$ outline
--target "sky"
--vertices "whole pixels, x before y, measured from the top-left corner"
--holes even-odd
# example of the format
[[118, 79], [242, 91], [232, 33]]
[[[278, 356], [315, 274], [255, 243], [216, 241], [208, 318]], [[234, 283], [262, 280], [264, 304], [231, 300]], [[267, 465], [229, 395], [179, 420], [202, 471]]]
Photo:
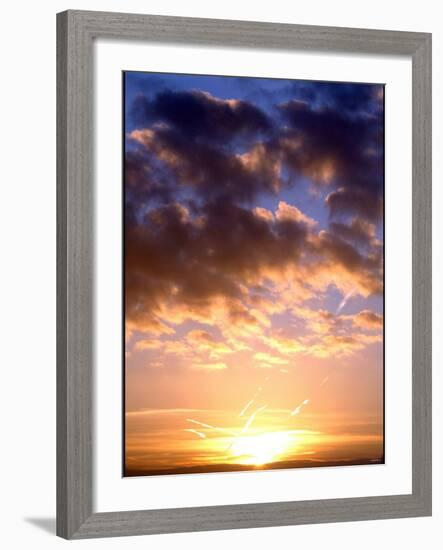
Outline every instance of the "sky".
[[383, 213], [384, 183], [384, 85], [234, 77], [125, 72], [124, 77], [125, 380], [125, 475], [173, 474], [383, 462]]

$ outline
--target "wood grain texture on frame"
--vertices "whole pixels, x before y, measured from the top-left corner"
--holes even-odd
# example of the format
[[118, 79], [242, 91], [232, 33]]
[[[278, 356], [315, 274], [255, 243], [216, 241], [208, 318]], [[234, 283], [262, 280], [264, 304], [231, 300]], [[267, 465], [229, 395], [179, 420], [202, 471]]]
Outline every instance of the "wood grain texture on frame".
[[[68, 539], [287, 525], [424, 516], [431, 514], [431, 115], [431, 34], [421, 33], [342, 28], [99, 12], [67, 11], [57, 15], [57, 535]], [[136, 511], [93, 513], [92, 438], [93, 378], [93, 210], [93, 40], [103, 38], [244, 47], [410, 56], [412, 60], [413, 127], [413, 264], [412, 433], [412, 494], [387, 496]]]

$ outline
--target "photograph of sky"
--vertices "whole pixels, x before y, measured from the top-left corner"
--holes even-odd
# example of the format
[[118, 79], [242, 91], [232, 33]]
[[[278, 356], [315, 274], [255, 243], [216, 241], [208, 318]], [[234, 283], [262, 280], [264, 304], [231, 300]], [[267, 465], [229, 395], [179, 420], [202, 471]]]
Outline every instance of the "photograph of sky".
[[217, 76], [124, 72], [124, 266], [125, 345], [124, 476], [131, 476], [384, 463], [384, 323], [383, 310], [384, 206], [384, 85]]

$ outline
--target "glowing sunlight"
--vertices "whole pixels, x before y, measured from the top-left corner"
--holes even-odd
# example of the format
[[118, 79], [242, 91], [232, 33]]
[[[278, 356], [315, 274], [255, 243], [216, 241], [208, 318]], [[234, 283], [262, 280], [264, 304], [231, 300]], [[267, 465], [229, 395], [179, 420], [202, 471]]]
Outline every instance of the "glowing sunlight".
[[230, 451], [233, 458], [232, 462], [239, 464], [259, 466], [272, 462], [279, 458], [288, 448], [293, 441], [294, 435], [292, 432], [270, 432], [257, 435], [245, 436], [234, 438]]

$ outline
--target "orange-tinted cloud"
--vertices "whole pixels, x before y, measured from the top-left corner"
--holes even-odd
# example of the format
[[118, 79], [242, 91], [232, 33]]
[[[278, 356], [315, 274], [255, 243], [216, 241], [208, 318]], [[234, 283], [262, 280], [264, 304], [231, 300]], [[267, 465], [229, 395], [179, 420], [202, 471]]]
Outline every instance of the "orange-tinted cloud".
[[[218, 318], [253, 332], [269, 324], [269, 315], [278, 308], [272, 296], [276, 292], [280, 301], [285, 301], [285, 291], [290, 301], [296, 295], [304, 299], [333, 283], [343, 292], [353, 288], [364, 297], [382, 291], [382, 256], [379, 248], [371, 249], [365, 256], [349, 242], [332, 233], [323, 230], [317, 233], [315, 221], [294, 206], [280, 202], [274, 215], [229, 204], [209, 203], [196, 218], [184, 207], [175, 203], [152, 210], [145, 216], [144, 225], [128, 226], [126, 233], [126, 296], [127, 318], [131, 330], [137, 324], [139, 330], [161, 334], [172, 334], [174, 324], [180, 324], [187, 319], [212, 323]], [[225, 226], [231, 227], [229, 232], [224, 231]], [[284, 306], [290, 308], [294, 304], [288, 303]], [[287, 292], [283, 287], [289, 284]]]
[[383, 316], [372, 311], [368, 310], [361, 311], [353, 317], [353, 321], [356, 325], [366, 329], [374, 330], [375, 329], [379, 329], [383, 327]]

